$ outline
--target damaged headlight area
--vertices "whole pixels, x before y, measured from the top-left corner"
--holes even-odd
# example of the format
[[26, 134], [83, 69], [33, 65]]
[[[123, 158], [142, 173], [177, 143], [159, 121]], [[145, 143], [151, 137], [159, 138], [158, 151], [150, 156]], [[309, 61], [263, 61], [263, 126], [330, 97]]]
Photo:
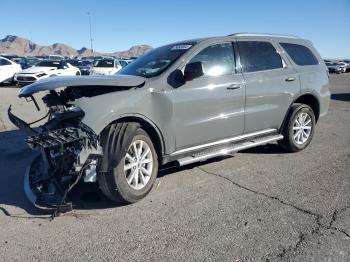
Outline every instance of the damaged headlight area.
[[33, 149], [41, 153], [36, 157], [28, 168], [25, 177], [25, 191], [28, 198], [36, 207], [43, 209], [48, 209], [56, 212], [64, 212], [72, 210], [72, 205], [67, 196], [70, 190], [82, 179], [88, 182], [92, 182], [96, 181], [96, 171], [102, 152], [97, 135], [86, 125], [82, 121], [85, 114], [80, 108], [68, 103], [56, 103], [57, 96], [52, 92], [48, 97], [44, 97], [44, 101], [49, 107], [49, 113], [45, 116], [49, 119], [45, 124], [35, 129], [30, 126], [33, 123], [27, 123], [13, 114], [10, 107], [8, 111], [9, 120], [19, 128], [27, 133], [26, 143]]

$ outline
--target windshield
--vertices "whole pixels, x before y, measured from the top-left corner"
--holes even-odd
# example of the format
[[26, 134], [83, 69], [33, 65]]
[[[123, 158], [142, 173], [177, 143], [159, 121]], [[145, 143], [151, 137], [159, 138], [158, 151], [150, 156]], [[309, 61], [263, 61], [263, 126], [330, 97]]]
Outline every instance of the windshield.
[[194, 43], [182, 43], [180, 44], [174, 44], [161, 47], [152, 50], [148, 52], [136, 60], [132, 63], [128, 65], [119, 72], [119, 74], [131, 75], [142, 76], [148, 78], [156, 76], [160, 74], [164, 71], [182, 55], [192, 47]]
[[100, 60], [96, 61], [94, 67], [114, 67], [114, 60], [112, 60], [108, 59], [110, 60]]
[[37, 64], [35, 65], [38, 67], [54, 67], [58, 68], [60, 66], [60, 62], [58, 61], [42, 61]]

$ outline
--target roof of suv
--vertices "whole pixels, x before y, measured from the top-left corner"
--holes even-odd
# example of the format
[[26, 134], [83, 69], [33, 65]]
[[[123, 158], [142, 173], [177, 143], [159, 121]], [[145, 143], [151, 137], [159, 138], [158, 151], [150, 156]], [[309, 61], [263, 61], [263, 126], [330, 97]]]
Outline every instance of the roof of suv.
[[231, 37], [239, 37], [256, 38], [269, 39], [273, 38], [289, 40], [301, 40], [308, 41], [299, 37], [291, 35], [274, 34], [264, 33], [251, 33], [245, 32], [247, 33], [236, 33], [225, 36], [220, 36], [208, 37], [192, 39], [189, 40], [179, 41], [172, 44], [176, 44], [191, 43], [196, 44], [203, 41], [210, 40], [222, 40]]

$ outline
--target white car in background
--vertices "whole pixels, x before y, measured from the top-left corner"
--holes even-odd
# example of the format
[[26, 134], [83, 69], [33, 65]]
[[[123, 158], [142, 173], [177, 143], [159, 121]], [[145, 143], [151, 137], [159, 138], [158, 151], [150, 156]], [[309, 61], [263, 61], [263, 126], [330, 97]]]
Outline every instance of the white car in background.
[[337, 62], [337, 63], [342, 69], [342, 73], [346, 73], [348, 66], [348, 64], [344, 62]]
[[53, 60], [45, 60], [40, 62], [34, 66], [21, 71], [15, 75], [15, 80], [20, 84], [29, 84], [37, 81], [38, 80], [50, 77], [57, 76], [68, 76], [81, 75], [79, 68], [73, 66], [65, 61]]
[[95, 62], [91, 72], [92, 75], [112, 75], [116, 73], [122, 69], [122, 65], [120, 63], [118, 59], [100, 59], [102, 60], [98, 60]]
[[20, 65], [8, 59], [1, 57], [0, 58], [0, 83], [4, 83], [13, 82], [15, 74], [18, 72], [20, 72], [22, 69]]

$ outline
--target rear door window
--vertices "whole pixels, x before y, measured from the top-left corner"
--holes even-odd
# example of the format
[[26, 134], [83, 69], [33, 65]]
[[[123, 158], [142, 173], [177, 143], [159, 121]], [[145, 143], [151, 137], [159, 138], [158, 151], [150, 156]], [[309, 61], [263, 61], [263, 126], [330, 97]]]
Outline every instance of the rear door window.
[[207, 47], [201, 51], [191, 59], [189, 63], [198, 62], [202, 62], [204, 77], [221, 76], [226, 75], [233, 74], [235, 69], [235, 60], [234, 56], [232, 43], [217, 43], [219, 44], [214, 44]]
[[268, 70], [283, 68], [283, 64], [281, 56], [279, 55], [277, 51], [272, 44], [268, 42], [258, 41], [238, 41], [237, 43], [239, 50], [240, 54], [240, 58], [243, 72], [252, 72]]
[[279, 43], [297, 65], [305, 66], [306, 65], [315, 65], [319, 64], [318, 60], [317, 59], [310, 49], [305, 46], [296, 44], [288, 43]]

